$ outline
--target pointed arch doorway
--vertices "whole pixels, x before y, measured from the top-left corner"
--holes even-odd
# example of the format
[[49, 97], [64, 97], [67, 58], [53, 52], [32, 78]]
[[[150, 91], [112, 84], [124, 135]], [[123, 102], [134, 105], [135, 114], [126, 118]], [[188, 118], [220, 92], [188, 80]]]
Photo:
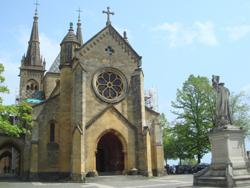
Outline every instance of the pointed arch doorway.
[[[4, 162], [4, 166], [8, 167], [7, 168], [5, 173], [13, 173], [20, 177], [22, 177], [23, 161], [21, 158], [22, 154], [19, 145], [12, 141], [9, 140], [1, 144], [0, 145], [0, 167], [2, 167], [1, 164], [2, 160], [5, 160]], [[8, 158], [7, 162], [6, 164], [6, 158]]]
[[111, 129], [102, 133], [99, 137], [96, 142], [96, 152], [97, 150], [96, 157], [96, 169], [99, 174], [102, 173], [106, 172], [114, 174], [124, 174], [124, 172], [126, 164], [126, 148], [127, 148], [125, 140], [121, 134], [116, 131], [112, 129]]

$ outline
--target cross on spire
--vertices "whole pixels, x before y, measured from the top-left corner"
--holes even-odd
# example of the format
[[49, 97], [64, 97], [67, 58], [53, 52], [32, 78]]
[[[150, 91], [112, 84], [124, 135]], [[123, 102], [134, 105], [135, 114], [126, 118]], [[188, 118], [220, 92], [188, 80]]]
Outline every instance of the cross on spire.
[[107, 20], [106, 25], [108, 25], [106, 26], [111, 25], [110, 16], [109, 17], [110, 14], [114, 15], [114, 12], [110, 12], [110, 10], [109, 12], [110, 7], [107, 7], [107, 9], [108, 11], [102, 11], [103, 15], [105, 12], [107, 15]]
[[37, 10], [37, 6], [41, 4], [38, 4], [38, 0], [35, 1], [37, 2], [32, 4], [36, 5], [36, 12]]
[[84, 12], [80, 10], [80, 8], [79, 6], [79, 10], [75, 10], [78, 12], [79, 12], [79, 17], [78, 17], [80, 20], [80, 12]]

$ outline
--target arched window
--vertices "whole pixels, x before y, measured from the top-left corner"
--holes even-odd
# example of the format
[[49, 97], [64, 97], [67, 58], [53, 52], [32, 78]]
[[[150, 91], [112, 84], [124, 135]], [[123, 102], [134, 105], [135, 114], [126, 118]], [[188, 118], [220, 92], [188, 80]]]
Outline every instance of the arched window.
[[27, 85], [26, 88], [26, 90], [29, 90], [29, 85]]
[[38, 88], [39, 87], [35, 86], [35, 90], [38, 90]]
[[31, 84], [31, 90], [33, 90], [33, 84]]
[[50, 123], [50, 142], [54, 142], [55, 140], [55, 126], [53, 122], [51, 125]]

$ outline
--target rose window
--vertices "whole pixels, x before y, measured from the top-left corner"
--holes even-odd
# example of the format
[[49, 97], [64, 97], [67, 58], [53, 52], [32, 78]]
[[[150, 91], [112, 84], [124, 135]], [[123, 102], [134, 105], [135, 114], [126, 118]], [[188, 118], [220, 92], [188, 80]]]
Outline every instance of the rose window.
[[122, 80], [116, 73], [112, 72], [104, 72], [106, 73], [101, 73], [98, 77], [96, 81], [96, 83], [97, 91], [104, 97], [108, 99], [112, 99], [116, 98], [121, 95], [121, 94], [123, 90], [123, 85]]
[[111, 67], [105, 67], [96, 71], [93, 76], [92, 82], [92, 86], [95, 93], [100, 99], [108, 103], [115, 103], [119, 102], [124, 99], [127, 94], [128, 90], [128, 83], [126, 78], [124, 74], [119, 70], [115, 68]]

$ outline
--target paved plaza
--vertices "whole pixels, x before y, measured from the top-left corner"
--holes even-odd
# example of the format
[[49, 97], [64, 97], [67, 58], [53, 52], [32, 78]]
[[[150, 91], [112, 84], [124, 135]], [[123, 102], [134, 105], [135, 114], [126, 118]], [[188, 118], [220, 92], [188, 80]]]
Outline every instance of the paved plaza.
[[0, 187], [3, 188], [41, 188], [45, 187], [56, 188], [145, 188], [155, 188], [153, 187], [159, 188], [163, 188], [189, 187], [192, 185], [193, 177], [192, 175], [171, 175], [163, 177], [158, 177], [148, 178], [137, 176], [139, 177], [127, 176], [101, 176], [97, 178], [93, 179], [89, 178], [86, 179], [86, 183], [71, 183], [49, 182], [22, 182], [16, 177], [11, 174], [0, 174]]
[[[0, 188], [42, 188], [46, 187], [53, 188], [195, 188], [199, 186], [192, 186], [193, 180], [193, 174], [177, 175], [171, 175], [163, 177], [158, 177], [148, 178], [140, 176], [103, 176], [92, 178], [87, 178], [85, 183], [73, 183], [51, 182], [25, 182], [21, 181], [16, 177], [12, 174], [0, 174]], [[210, 187], [205, 187], [208, 188]]]

